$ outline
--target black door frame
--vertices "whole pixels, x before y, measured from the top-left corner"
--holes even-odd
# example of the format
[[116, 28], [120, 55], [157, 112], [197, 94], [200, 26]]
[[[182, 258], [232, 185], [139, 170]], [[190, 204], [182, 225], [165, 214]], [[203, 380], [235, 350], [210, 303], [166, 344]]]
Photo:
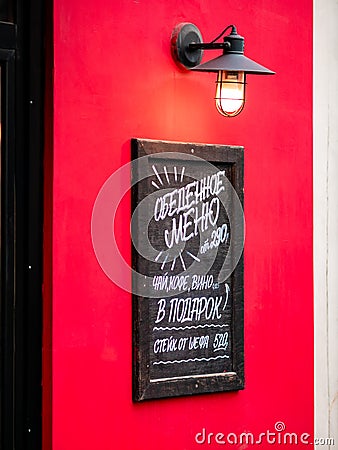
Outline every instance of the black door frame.
[[45, 10], [50, 2], [39, 0], [17, 0], [16, 5], [16, 15], [15, 24], [0, 23], [0, 58], [2, 66], [2, 88], [4, 96], [2, 103], [3, 134], [2, 139], [2, 183], [1, 194], [2, 202], [1, 219], [2, 223], [1, 240], [2, 244], [1, 257], [1, 340], [0, 389], [1, 409], [0, 448], [7, 450], [39, 450], [42, 446], [42, 288], [43, 184], [44, 110], [45, 61], [44, 48], [45, 26]]

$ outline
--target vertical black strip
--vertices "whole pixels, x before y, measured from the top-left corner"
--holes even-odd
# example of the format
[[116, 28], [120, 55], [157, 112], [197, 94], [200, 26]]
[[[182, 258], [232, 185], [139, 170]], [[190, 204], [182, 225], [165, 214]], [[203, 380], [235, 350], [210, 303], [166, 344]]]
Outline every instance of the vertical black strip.
[[17, 120], [21, 131], [18, 135], [16, 168], [17, 178], [17, 256], [16, 271], [17, 308], [15, 340], [18, 345], [18, 351], [16, 355], [15, 388], [15, 449], [41, 450], [42, 434], [42, 257], [43, 191], [43, 175], [44, 67], [44, 10], [46, 3], [41, 0], [31, 0], [27, 2], [21, 1], [17, 11], [18, 25], [17, 90]]
[[25, 142], [27, 142], [27, 105], [25, 99], [25, 93], [26, 89], [24, 73], [26, 68], [25, 45], [27, 30], [23, 8], [23, 1], [17, 0], [17, 8], [16, 63], [15, 67], [16, 71], [15, 110], [15, 135], [16, 139], [15, 158], [15, 179], [16, 201], [16, 235], [15, 294], [15, 332], [14, 336], [15, 343], [14, 366], [14, 391], [13, 416], [14, 426], [13, 449], [25, 449], [24, 429], [25, 425], [25, 389], [24, 382], [26, 374], [25, 363], [25, 340], [26, 330], [25, 309], [26, 297], [28, 293], [25, 270], [27, 249], [27, 244], [25, 236], [26, 220], [28, 213], [27, 203], [25, 199], [25, 190], [27, 183], [27, 144], [25, 150]]
[[1, 72], [1, 109], [2, 123], [1, 152], [1, 443], [4, 449], [12, 449], [14, 434], [14, 352], [15, 314], [15, 234], [15, 174], [14, 170], [15, 144], [14, 100], [15, 96], [15, 77], [14, 50], [0, 50]]
[[31, 4], [29, 10], [25, 11], [25, 16], [29, 21], [29, 47], [26, 53], [28, 59], [25, 64], [29, 71], [29, 83], [25, 100], [28, 106], [28, 164], [27, 191], [26, 189], [28, 211], [26, 237], [28, 247], [26, 269], [29, 298], [25, 301], [26, 342], [25, 355], [26, 376], [25, 381], [25, 398], [26, 402], [25, 419], [25, 449], [32, 450], [40, 449], [42, 441], [42, 420], [41, 416], [42, 402], [42, 285], [42, 239], [43, 207], [43, 147], [44, 139], [43, 126], [44, 116], [43, 112], [44, 98], [43, 92], [44, 80], [43, 35], [44, 2], [40, 0], [33, 0]]
[[45, 10], [52, 1], [32, 0], [17, 0], [16, 9], [16, 24], [12, 26], [0, 22], [0, 61], [2, 69], [2, 139], [1, 220], [2, 224], [1, 237], [2, 251], [1, 258], [1, 328], [0, 402], [1, 408], [0, 448], [6, 450], [39, 450], [42, 446], [42, 282], [43, 182], [43, 171], [44, 75], [45, 71], [44, 54], [44, 22]]

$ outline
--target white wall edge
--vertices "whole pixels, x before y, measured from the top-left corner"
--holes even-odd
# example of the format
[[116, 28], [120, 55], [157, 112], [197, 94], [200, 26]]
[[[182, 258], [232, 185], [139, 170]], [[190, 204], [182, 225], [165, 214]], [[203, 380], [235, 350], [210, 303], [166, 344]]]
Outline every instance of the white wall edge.
[[314, 203], [314, 312], [315, 334], [315, 438], [333, 438], [336, 444], [317, 445], [316, 448], [331, 450], [338, 447], [338, 25], [338, 0], [314, 0], [314, 101], [313, 105], [314, 143], [313, 151]]

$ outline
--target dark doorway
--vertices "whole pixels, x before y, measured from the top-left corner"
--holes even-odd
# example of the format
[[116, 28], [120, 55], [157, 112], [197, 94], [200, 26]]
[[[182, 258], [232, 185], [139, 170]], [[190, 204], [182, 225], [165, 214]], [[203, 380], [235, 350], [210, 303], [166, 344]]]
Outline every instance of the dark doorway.
[[42, 419], [42, 390], [42, 261], [43, 179], [43, 137], [44, 55], [44, 22], [46, 3], [39, 0], [0, 1], [0, 69], [1, 139], [0, 143], [1, 157], [0, 169], [1, 179], [1, 286], [0, 313], [0, 447], [4, 450], [41, 449]]

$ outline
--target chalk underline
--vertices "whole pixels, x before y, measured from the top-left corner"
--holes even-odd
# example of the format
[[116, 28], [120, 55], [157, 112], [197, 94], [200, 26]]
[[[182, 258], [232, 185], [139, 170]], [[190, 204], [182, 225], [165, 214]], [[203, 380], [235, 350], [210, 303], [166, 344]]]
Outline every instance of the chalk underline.
[[230, 325], [228, 324], [220, 324], [222, 325], [214, 324], [204, 324], [206, 325], [201, 325], [177, 327], [153, 327], [153, 331], [162, 331], [181, 330], [191, 329], [206, 328], [220, 328], [227, 327]]
[[157, 365], [162, 364], [166, 365], [167, 364], [173, 364], [177, 363], [177, 364], [190, 362], [194, 362], [199, 361], [197, 362], [204, 361], [208, 361], [220, 359], [228, 358], [231, 356], [227, 355], [220, 355], [216, 357], [202, 358], [190, 358], [185, 360], [181, 360], [163, 361], [157, 361], [153, 362], [153, 365]]

